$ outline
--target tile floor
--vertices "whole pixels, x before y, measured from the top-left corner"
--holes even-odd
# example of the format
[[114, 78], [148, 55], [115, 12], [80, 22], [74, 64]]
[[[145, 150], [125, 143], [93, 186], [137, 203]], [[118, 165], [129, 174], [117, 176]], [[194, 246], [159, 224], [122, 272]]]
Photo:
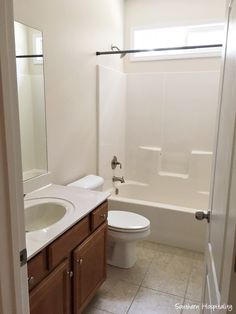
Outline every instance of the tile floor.
[[203, 263], [203, 255], [195, 252], [144, 241], [138, 245], [138, 259], [136, 265], [130, 269], [120, 269], [112, 266], [108, 266], [107, 279], [98, 292], [84, 313], [87, 314], [104, 314], [108, 313], [117, 314], [123, 314], [127, 313], [132, 314], [167, 314], [178, 313], [183, 314], [190, 313], [194, 314], [199, 312], [198, 310], [186, 309], [187, 310], [176, 309], [175, 304], [181, 304], [198, 305], [201, 298]]

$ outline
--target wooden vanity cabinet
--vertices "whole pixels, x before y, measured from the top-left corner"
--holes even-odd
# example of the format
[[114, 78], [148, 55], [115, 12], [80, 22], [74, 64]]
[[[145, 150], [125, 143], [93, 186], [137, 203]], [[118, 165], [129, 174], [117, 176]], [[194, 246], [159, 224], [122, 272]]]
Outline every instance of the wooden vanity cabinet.
[[106, 277], [106, 243], [107, 227], [107, 223], [105, 223], [100, 227], [81, 245], [74, 251], [73, 256], [73, 267], [74, 273], [73, 282], [74, 310], [74, 314], [80, 314], [92, 298], [99, 287], [105, 281]]
[[107, 219], [108, 205], [106, 201], [63, 234], [45, 248], [34, 257], [28, 261], [28, 269], [30, 310], [30, 314], [80, 314], [89, 302], [101, 284], [105, 281], [106, 275], [106, 249]]

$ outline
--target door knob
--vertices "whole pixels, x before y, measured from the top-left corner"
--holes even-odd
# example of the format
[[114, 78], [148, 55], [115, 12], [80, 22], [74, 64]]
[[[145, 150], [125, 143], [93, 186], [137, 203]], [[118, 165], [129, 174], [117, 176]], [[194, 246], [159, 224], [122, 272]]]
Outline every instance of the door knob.
[[210, 220], [210, 211], [206, 212], [202, 211], [197, 211], [195, 214], [195, 218], [198, 220], [202, 220], [206, 219], [209, 224]]

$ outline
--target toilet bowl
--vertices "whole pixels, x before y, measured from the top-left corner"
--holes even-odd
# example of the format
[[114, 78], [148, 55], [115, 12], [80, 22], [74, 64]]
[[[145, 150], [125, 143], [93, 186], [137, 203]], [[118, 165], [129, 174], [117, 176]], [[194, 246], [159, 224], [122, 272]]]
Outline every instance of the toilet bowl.
[[108, 264], [118, 267], [123, 268], [131, 268], [135, 263], [137, 259], [136, 246], [137, 242], [143, 240], [149, 236], [150, 232], [150, 221], [146, 218], [140, 215], [130, 212], [113, 210], [108, 212]]
[[[143, 240], [149, 236], [150, 232], [150, 221], [146, 218], [140, 215], [131, 212], [114, 210], [108, 212], [108, 264], [122, 268], [129, 268], [133, 266], [137, 260], [136, 247], [137, 242]], [[102, 191], [104, 180], [103, 178], [98, 176], [93, 175], [89, 175], [67, 185], [71, 186], [83, 188], [91, 190]]]

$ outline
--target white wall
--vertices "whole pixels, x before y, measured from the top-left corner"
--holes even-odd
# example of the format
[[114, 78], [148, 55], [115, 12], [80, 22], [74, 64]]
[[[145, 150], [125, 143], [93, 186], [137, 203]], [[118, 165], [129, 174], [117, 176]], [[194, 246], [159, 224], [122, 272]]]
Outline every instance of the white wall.
[[[125, 167], [125, 154], [126, 130], [126, 95], [127, 77], [124, 73], [101, 66], [98, 66], [99, 99], [98, 108], [99, 113], [98, 117], [99, 123], [99, 129], [98, 133], [99, 137], [99, 173], [106, 181], [110, 181], [113, 175], [119, 176], [124, 175]], [[122, 163], [122, 170], [118, 166], [114, 172], [111, 167], [111, 161], [114, 156], [118, 157], [118, 161]]]
[[[210, 22], [223, 21], [225, 14], [225, 0], [144, 0], [125, 0], [125, 48], [130, 49], [131, 47], [131, 30], [136, 27], [157, 26], [169, 26], [204, 23]], [[187, 59], [159, 61], [137, 62], [130, 62], [128, 55], [125, 59], [125, 71], [129, 73], [132, 72], [169, 72], [192, 71], [196, 70], [199, 71], [214, 70], [219, 69], [220, 62], [218, 58]]]
[[45, 69], [46, 97], [49, 169], [52, 173], [53, 181], [62, 185], [88, 173], [97, 173], [97, 140], [96, 133], [97, 129], [96, 92], [96, 68], [97, 62], [120, 71], [123, 67], [123, 62], [118, 56], [96, 57], [94, 53], [98, 50], [109, 50], [113, 42], [123, 48], [123, 0], [98, 0], [74, 1], [56, 0], [48, 1], [44, 0], [40, 1], [14, 0], [15, 19], [43, 31], [44, 41]]

